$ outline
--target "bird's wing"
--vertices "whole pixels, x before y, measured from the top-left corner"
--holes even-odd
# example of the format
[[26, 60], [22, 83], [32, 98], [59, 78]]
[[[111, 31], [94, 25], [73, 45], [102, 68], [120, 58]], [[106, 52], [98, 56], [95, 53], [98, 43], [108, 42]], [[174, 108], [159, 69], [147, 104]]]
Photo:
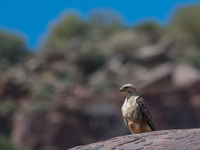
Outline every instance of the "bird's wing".
[[148, 109], [145, 105], [142, 97], [138, 97], [136, 100], [140, 110], [142, 112], [143, 116], [148, 124], [149, 126], [152, 130], [153, 131], [157, 130], [156, 126], [155, 125], [152, 120], [152, 117]]
[[126, 119], [124, 117], [124, 122], [127, 127], [128, 127], [128, 124]]

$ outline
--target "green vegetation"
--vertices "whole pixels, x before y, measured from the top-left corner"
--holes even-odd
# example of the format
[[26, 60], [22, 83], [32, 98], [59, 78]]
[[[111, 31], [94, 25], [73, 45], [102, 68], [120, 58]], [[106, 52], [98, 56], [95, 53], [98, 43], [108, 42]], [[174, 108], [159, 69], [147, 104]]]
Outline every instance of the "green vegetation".
[[10, 139], [6, 137], [0, 137], [0, 149], [3, 150], [22, 150], [20, 149], [14, 145]]
[[189, 7], [186, 7], [182, 8], [178, 11], [177, 12], [172, 19], [171, 24], [170, 22], [171, 32], [178, 40], [181, 40], [187, 44], [194, 44], [198, 46], [200, 46], [200, 28], [199, 30], [200, 24], [200, 6], [193, 6]]
[[88, 75], [94, 72], [100, 68], [105, 62], [106, 58], [104, 54], [100, 51], [95, 49], [96, 50], [92, 50], [88, 52], [81, 54], [79, 54], [77, 59], [76, 61], [78, 66], [85, 75]]
[[135, 31], [141, 33], [139, 34], [144, 34], [144, 35], [149, 37], [151, 42], [154, 44], [160, 41], [161, 37], [165, 34], [166, 34], [165, 28], [158, 24], [159, 23], [153, 22], [144, 22], [146, 23], [142, 23], [134, 27], [134, 29]]
[[2, 31], [0, 31], [0, 57], [1, 63], [7, 64], [8, 65], [12, 65], [19, 62], [22, 62], [27, 55], [28, 55], [29, 51], [27, 50], [25, 42], [20, 36], [13, 34]]
[[92, 13], [92, 14], [88, 22], [91, 26], [93, 30], [99, 30], [104, 37], [107, 36], [111, 35], [117, 32], [123, 31], [123, 29], [127, 28], [123, 25], [122, 20], [118, 15], [112, 12], [106, 11], [104, 12], [99, 11]]
[[72, 15], [67, 15], [62, 18], [62, 20], [55, 24], [54, 24], [52, 29], [51, 30], [50, 34], [45, 43], [44, 49], [47, 49], [50, 53], [50, 51], [55, 53], [56, 52], [66, 48], [66, 47], [68, 44], [70, 39], [85, 36], [87, 35], [89, 29], [89, 25], [77, 15], [71, 14]]
[[177, 49], [177, 59], [183, 61], [192, 65], [198, 68], [200, 68], [200, 61], [199, 63], [200, 55], [200, 28], [199, 30], [200, 24], [200, 18], [199, 20], [200, 14], [200, 6], [191, 6], [189, 7], [185, 7], [181, 8], [175, 13], [173, 18], [172, 19], [170, 25], [169, 23], [168, 31], [170, 34], [174, 39], [179, 46], [181, 48]]
[[17, 111], [17, 103], [14, 101], [10, 99], [3, 99], [5, 100], [1, 103], [0, 108], [0, 112], [3, 114], [11, 115]]

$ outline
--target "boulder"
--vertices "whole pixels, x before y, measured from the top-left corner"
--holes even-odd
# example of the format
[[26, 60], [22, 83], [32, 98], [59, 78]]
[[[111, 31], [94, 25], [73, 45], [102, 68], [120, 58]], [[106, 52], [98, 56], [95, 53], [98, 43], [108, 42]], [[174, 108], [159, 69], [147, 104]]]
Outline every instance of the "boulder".
[[200, 149], [200, 129], [186, 129], [184, 130], [167, 130], [151, 132], [139, 134], [135, 134], [117, 137], [104, 141], [87, 145], [83, 146], [79, 146], [69, 149], [72, 150], [112, 150], [116, 149], [121, 150], [150, 150], [164, 150], [162, 149], [169, 150], [184, 150], [186, 149], [191, 150], [195, 150]]

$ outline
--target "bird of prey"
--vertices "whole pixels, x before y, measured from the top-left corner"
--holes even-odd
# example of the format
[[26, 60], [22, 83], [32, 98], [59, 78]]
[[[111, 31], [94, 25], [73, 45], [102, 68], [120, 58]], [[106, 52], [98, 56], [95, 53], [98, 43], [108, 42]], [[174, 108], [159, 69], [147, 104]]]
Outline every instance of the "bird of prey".
[[120, 88], [120, 92], [121, 92], [126, 95], [126, 98], [122, 107], [122, 113], [124, 120], [125, 123], [128, 127], [131, 133], [134, 134], [146, 132], [155, 131], [156, 129], [156, 127], [152, 120], [152, 117], [148, 109], [144, 103], [144, 99], [137, 94], [136, 90], [132, 84], [125, 84]]

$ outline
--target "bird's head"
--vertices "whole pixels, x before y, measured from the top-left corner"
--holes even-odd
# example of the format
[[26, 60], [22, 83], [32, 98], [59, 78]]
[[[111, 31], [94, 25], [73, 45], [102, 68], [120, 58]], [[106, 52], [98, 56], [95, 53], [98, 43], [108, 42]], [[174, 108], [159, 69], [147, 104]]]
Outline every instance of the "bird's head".
[[136, 94], [136, 90], [133, 85], [129, 83], [130, 84], [126, 84], [124, 85], [120, 88], [120, 92], [121, 92], [127, 96], [129, 95]]

